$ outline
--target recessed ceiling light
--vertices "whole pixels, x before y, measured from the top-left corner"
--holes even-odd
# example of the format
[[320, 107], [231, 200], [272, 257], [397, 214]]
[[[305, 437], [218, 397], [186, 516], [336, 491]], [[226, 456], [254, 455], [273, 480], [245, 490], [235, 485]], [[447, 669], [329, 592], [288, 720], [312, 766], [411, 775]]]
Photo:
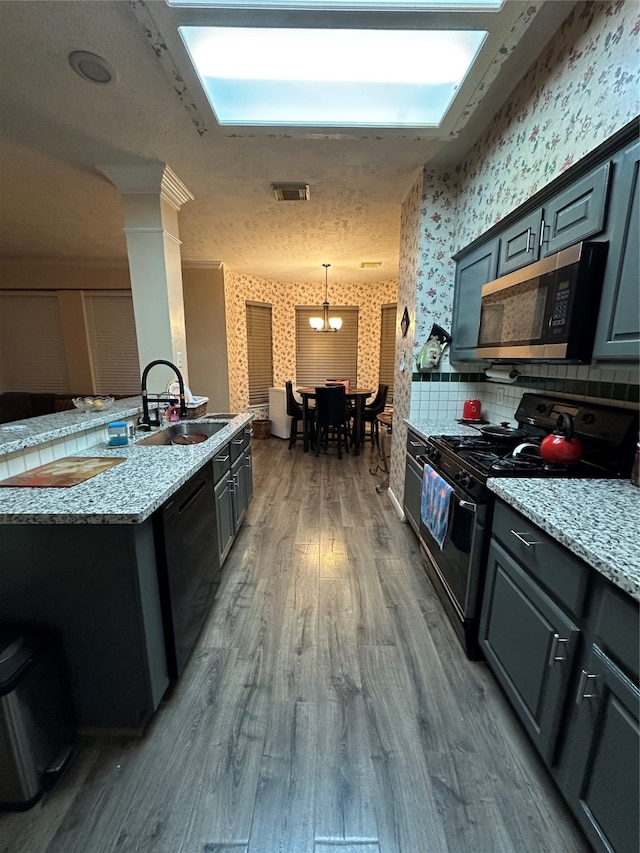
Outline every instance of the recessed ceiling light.
[[69, 54], [68, 59], [71, 68], [82, 78], [90, 82], [98, 84], [105, 85], [111, 82], [115, 79], [115, 72], [111, 66], [101, 57], [95, 54], [84, 51], [74, 51]]
[[440, 124], [487, 36], [484, 30], [411, 30], [180, 26], [179, 31], [218, 122], [222, 125], [264, 125], [378, 127], [428, 127]]

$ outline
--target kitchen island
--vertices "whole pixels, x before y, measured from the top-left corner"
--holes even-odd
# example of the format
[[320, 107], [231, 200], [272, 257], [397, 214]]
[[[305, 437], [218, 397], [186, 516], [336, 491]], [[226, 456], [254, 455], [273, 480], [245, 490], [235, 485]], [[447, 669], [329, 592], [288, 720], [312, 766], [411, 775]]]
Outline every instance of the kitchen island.
[[[159, 512], [175, 492], [205, 467], [214, 466], [219, 455], [229, 459], [225, 449], [244, 435], [253, 415], [243, 414], [219, 418], [220, 430], [204, 442], [190, 446], [144, 446], [138, 443], [146, 434], [141, 432], [129, 446], [108, 447], [107, 424], [113, 420], [135, 420], [141, 410], [139, 398], [133, 398], [100, 415], [66, 412], [4, 426], [0, 439], [0, 459], [5, 477], [37, 466], [52, 458], [68, 456], [121, 458], [123, 462], [71, 488], [0, 488], [0, 620], [47, 626], [57, 631], [66, 659], [77, 725], [83, 729], [104, 728], [131, 733], [142, 732], [168, 688], [171, 676], [165, 646], [166, 613], [159, 584], [158, 520]], [[205, 417], [199, 421], [216, 421], [216, 417]], [[217, 525], [214, 513], [210, 526]]]

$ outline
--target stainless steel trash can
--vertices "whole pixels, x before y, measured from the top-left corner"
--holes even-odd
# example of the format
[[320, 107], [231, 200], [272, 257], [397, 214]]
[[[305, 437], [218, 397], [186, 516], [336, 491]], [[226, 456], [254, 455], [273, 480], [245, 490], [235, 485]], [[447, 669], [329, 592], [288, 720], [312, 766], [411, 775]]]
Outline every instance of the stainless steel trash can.
[[63, 667], [54, 636], [45, 631], [0, 623], [0, 810], [22, 810], [30, 808], [58, 777], [66, 765], [71, 753], [73, 734], [69, 701], [66, 693]]

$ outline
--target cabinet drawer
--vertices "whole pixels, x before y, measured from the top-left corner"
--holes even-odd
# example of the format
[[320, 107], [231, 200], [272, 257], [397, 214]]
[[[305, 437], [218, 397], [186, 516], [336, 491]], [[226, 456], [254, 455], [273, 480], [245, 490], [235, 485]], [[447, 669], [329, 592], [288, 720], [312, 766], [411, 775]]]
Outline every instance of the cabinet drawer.
[[590, 572], [589, 567], [557, 543], [533, 523], [501, 502], [497, 502], [493, 521], [492, 534], [545, 589], [574, 615], [580, 615], [582, 611]]
[[[407, 455], [417, 460], [421, 466], [426, 461], [425, 453], [427, 445], [425, 440], [409, 430], [407, 436], [407, 442], [406, 449]], [[419, 457], [425, 457], [424, 459], [416, 459]]]
[[638, 653], [640, 646], [640, 606], [634, 599], [602, 578], [601, 583], [602, 589], [595, 617], [595, 641], [634, 682], [638, 683], [639, 668]]
[[229, 471], [231, 463], [231, 455], [230, 446], [228, 445], [220, 449], [220, 450], [213, 459], [214, 482], [217, 484], [225, 474]]

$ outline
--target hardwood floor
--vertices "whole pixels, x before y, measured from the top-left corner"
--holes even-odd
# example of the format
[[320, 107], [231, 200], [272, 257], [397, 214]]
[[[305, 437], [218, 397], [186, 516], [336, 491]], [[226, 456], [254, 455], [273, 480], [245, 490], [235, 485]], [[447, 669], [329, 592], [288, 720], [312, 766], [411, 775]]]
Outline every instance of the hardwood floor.
[[0, 815], [0, 851], [7, 853], [349, 853], [582, 853], [589, 849], [484, 663], [468, 662], [421, 567], [416, 540], [409, 526], [400, 523], [386, 495], [376, 493], [369, 445], [361, 457], [303, 454], [300, 445], [288, 452], [286, 440], [254, 441], [254, 501], [226, 564], [220, 592], [193, 656], [172, 694], [164, 702], [142, 740], [83, 738], [70, 767], [55, 788], [28, 812]]

